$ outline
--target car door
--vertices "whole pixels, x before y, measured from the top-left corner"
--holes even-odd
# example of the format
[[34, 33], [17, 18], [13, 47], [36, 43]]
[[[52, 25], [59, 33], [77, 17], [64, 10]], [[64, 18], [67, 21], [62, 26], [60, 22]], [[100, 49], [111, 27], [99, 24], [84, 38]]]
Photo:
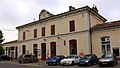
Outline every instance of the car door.
[[78, 63], [79, 61], [79, 57], [77, 55], [75, 58], [75, 63]]
[[24, 57], [25, 61], [30, 62], [31, 62], [31, 55], [25, 55]]
[[92, 63], [97, 63], [98, 61], [98, 59], [96, 55], [92, 55], [91, 57], [92, 61], [91, 59]]

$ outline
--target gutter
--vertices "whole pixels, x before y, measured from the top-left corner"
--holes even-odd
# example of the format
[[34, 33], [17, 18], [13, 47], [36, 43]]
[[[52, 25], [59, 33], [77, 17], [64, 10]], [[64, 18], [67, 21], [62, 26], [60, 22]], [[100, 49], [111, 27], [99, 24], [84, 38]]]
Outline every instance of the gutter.
[[93, 52], [92, 51], [92, 34], [91, 23], [90, 17], [90, 13], [91, 9], [89, 12], [89, 29], [90, 41], [90, 47], [91, 51], [90, 49], [92, 55]]

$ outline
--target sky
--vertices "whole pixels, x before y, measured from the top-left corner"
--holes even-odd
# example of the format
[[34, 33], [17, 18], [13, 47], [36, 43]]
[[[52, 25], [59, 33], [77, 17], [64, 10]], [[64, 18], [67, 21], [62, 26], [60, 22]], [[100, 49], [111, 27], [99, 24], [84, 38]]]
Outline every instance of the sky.
[[0, 0], [0, 30], [2, 30], [5, 40], [4, 42], [8, 42], [13, 40], [17, 40], [18, 38], [18, 32], [16, 28], [18, 26], [26, 24], [34, 21], [34, 17], [36, 21], [37, 19], [38, 21], [40, 11], [43, 9], [45, 9], [51, 13], [55, 15], [58, 14], [65, 12], [69, 10], [69, 6], [74, 6], [72, 7], [78, 8], [83, 7], [87, 5], [92, 8], [93, 4], [98, 8], [100, 14], [104, 17], [109, 21], [113, 21], [120, 20], [120, 0]]

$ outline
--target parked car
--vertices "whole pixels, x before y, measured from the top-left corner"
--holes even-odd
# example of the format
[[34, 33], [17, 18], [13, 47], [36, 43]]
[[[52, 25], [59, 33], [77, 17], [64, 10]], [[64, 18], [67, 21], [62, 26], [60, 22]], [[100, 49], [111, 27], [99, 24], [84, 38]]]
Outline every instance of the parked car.
[[61, 60], [60, 64], [61, 62], [61, 65], [72, 65], [77, 64], [80, 58], [80, 56], [74, 55], [70, 55], [65, 58], [66, 59]]
[[88, 65], [97, 64], [99, 59], [98, 58], [95, 54], [87, 54], [85, 55], [80, 59], [78, 64], [79, 66], [82, 65]]
[[46, 63], [49, 65], [59, 65], [61, 60], [65, 58], [65, 56], [61, 55], [57, 55], [59, 56], [55, 56], [46, 60]]
[[31, 55], [27, 54], [28, 55], [20, 55], [18, 59], [18, 62], [21, 63], [28, 63], [37, 62], [38, 60], [36, 56], [35, 55]]
[[100, 59], [99, 60], [99, 66], [108, 65], [112, 65], [113, 66], [118, 63], [118, 60], [115, 54], [108, 53], [110, 54], [106, 54], [102, 55]]
[[0, 55], [0, 61], [8, 60], [12, 60], [13, 58], [6, 55]]

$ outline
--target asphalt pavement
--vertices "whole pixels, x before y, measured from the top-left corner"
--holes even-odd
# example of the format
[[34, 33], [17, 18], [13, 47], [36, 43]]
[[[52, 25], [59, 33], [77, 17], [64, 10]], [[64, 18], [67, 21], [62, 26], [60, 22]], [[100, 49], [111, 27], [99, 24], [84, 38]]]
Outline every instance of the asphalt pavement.
[[62, 65], [54, 66], [48, 66], [45, 61], [41, 61], [36, 63], [27, 63], [21, 64], [16, 61], [0, 61], [0, 68], [120, 68], [120, 63], [116, 65], [114, 66], [116, 67], [99, 67], [98, 63], [97, 65], [87, 66], [82, 66], [78, 67], [77, 65], [71, 66], [60, 66]]

